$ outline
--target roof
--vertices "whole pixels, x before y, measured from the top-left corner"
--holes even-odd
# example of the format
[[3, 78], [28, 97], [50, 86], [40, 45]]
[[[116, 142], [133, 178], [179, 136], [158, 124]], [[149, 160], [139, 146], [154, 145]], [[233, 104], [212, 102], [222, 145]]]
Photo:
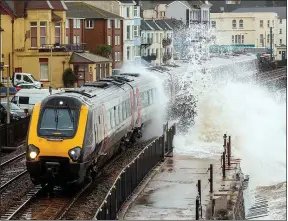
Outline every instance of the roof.
[[16, 15], [14, 11], [14, 5], [12, 1], [2, 0], [0, 2], [0, 13], [2, 14], [3, 11], [13, 17], [17, 16]]
[[157, 30], [155, 31], [160, 30], [158, 31], [162, 30], [155, 22], [155, 20], [145, 20], [149, 26], [150, 26], [154, 29], [152, 30]]
[[51, 1], [40, 0], [42, 1], [27, 1], [26, 9], [45, 9], [49, 10], [53, 9], [53, 7], [51, 3], [49, 2]]
[[141, 20], [141, 23], [140, 30], [143, 30], [148, 31], [153, 30], [147, 23], [145, 20]]
[[54, 10], [58, 10], [60, 11], [67, 10], [67, 6], [65, 5], [64, 1], [56, 0], [51, 0], [50, 2]]
[[134, 4], [136, 3], [132, 0], [117, 0], [121, 3], [126, 4]]
[[174, 1], [167, 5], [168, 6], [169, 6], [177, 2], [181, 3], [182, 4], [187, 7], [187, 8], [192, 9], [192, 7], [189, 3], [188, 1]]
[[88, 52], [80, 53], [73, 52], [73, 53], [70, 58], [69, 63], [84, 63], [91, 64], [105, 62], [112, 62], [112, 60], [98, 55], [93, 54]]
[[155, 7], [159, 4], [170, 4], [170, 3], [174, 1], [172, 0], [168, 1], [164, 0], [140, 0], [139, 3], [139, 4], [141, 7], [141, 8], [145, 10], [146, 9], [155, 9]]
[[57, 15], [53, 12], [52, 13], [52, 21], [57, 21], [55, 22], [60, 21], [63, 19], [61, 17]]
[[156, 24], [162, 28], [164, 30], [174, 30], [163, 20], [155, 20]]
[[241, 13], [241, 12], [245, 13], [250, 12], [273, 12], [278, 14], [279, 18], [284, 19], [286, 19], [286, 7], [258, 7], [260, 8], [257, 7], [253, 8], [239, 8], [233, 11], [234, 12]]
[[173, 19], [166, 19], [162, 20], [165, 21], [173, 30], [175, 29], [179, 29], [183, 27], [184, 25], [183, 21], [172, 18]]
[[83, 2], [66, 2], [66, 5], [68, 9], [67, 13], [66, 13], [68, 18], [93, 18], [97, 19], [98, 18], [105, 19], [114, 18], [123, 19], [123, 18], [117, 15], [104, 10], [100, 9], [96, 7]]

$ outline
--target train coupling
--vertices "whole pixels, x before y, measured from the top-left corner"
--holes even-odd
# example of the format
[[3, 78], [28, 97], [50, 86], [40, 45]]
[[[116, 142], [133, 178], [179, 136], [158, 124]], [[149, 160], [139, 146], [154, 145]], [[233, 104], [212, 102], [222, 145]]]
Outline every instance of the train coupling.
[[53, 177], [54, 177], [59, 174], [60, 168], [60, 163], [56, 162], [46, 162], [45, 164], [47, 172], [47, 173]]

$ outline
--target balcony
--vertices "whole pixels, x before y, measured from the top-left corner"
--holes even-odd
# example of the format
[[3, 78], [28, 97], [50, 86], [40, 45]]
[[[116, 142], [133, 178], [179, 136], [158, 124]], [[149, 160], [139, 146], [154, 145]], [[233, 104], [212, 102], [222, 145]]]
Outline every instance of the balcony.
[[170, 38], [164, 38], [162, 41], [162, 45], [164, 48], [170, 45], [171, 45], [172, 41], [172, 39]]
[[142, 56], [143, 59], [149, 62], [156, 60], [157, 58], [156, 54], [152, 54], [147, 56]]
[[141, 44], [144, 45], [151, 45], [153, 43], [153, 39], [151, 38], [141, 38]]
[[37, 50], [40, 52], [51, 52], [51, 48], [52, 50], [52, 52], [76, 52], [80, 53], [85, 52], [86, 48], [86, 44], [84, 43], [80, 43], [82, 44], [44, 44]]

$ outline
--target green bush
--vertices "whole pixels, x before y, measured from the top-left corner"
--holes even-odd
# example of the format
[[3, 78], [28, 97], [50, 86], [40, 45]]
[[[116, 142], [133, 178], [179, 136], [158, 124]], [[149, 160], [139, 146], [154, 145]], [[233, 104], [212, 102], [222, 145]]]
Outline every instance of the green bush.
[[112, 46], [110, 45], [98, 45], [94, 51], [91, 52], [94, 53], [94, 54], [102, 56], [102, 57], [111, 58], [112, 52]]
[[69, 88], [70, 87], [74, 87], [74, 85], [77, 79], [77, 76], [76, 75], [71, 68], [67, 68], [63, 73], [63, 75], [62, 79], [65, 87]]

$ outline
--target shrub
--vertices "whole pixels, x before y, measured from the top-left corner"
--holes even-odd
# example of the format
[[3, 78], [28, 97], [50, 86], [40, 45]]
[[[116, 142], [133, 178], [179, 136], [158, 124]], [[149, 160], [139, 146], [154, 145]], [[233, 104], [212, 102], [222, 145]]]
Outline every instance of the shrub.
[[111, 58], [112, 52], [112, 46], [110, 45], [98, 45], [94, 51], [91, 52], [94, 53], [94, 54], [102, 56], [102, 57]]
[[74, 87], [74, 85], [77, 79], [77, 76], [76, 75], [71, 68], [67, 68], [63, 73], [63, 77], [62, 77], [64, 85], [64, 86], [69, 88], [70, 87]]

